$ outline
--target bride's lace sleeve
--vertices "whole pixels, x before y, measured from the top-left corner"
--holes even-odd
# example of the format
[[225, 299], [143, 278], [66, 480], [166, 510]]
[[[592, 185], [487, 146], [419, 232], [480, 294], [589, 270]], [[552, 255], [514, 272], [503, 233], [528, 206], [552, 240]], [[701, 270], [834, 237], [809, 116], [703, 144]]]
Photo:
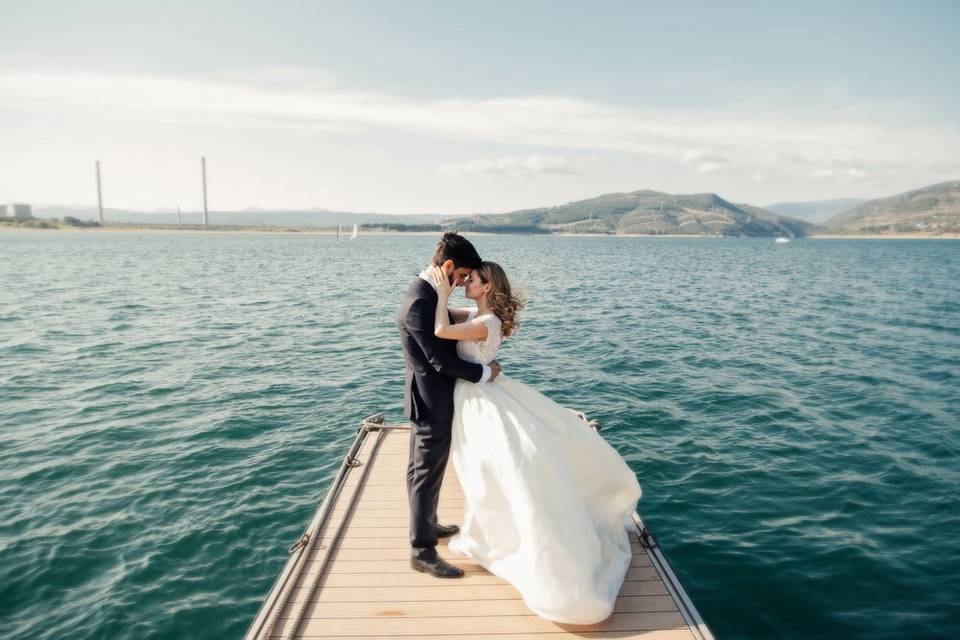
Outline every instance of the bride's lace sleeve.
[[486, 314], [478, 317], [486, 326], [488, 331], [488, 335], [485, 342], [490, 343], [492, 338], [499, 342], [501, 337], [501, 320], [494, 314]]

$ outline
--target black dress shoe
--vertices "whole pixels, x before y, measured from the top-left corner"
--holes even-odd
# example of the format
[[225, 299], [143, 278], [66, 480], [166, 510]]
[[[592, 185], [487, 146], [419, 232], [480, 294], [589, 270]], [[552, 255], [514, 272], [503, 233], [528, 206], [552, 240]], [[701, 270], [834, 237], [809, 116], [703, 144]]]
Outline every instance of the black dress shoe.
[[444, 525], [438, 524], [436, 528], [438, 538], [448, 537], [453, 535], [459, 532], [459, 526], [455, 524], [448, 525]]
[[434, 557], [423, 558], [411, 557], [410, 563], [412, 568], [418, 571], [428, 573], [436, 577], [443, 578], [455, 578], [462, 577], [464, 573], [462, 569], [448, 563], [438, 556]]

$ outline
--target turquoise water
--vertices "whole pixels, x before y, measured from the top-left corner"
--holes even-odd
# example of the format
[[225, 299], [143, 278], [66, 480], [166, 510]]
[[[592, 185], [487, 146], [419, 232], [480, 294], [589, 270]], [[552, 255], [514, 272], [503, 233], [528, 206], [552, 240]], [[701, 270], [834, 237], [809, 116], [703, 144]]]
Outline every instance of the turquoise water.
[[[629, 461], [645, 490], [639, 507], [704, 617], [719, 638], [889, 638], [953, 636], [960, 625], [960, 241], [800, 240], [783, 246], [761, 239], [542, 238], [475, 237], [482, 255], [501, 262], [530, 300], [517, 337], [506, 342], [501, 359], [507, 373], [604, 422], [604, 433]], [[401, 420], [402, 361], [394, 317], [402, 290], [432, 252], [435, 239], [426, 237], [362, 237], [353, 243], [317, 236], [23, 232], [0, 235], [0, 624], [7, 638], [236, 638], [244, 632], [331, 479], [361, 417], [379, 411]]]

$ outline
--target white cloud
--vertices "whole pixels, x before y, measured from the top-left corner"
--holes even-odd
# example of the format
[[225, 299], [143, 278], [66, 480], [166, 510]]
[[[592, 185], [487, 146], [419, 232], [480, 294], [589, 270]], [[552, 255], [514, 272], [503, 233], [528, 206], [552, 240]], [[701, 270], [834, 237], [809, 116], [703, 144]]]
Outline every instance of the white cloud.
[[31, 113], [82, 115], [147, 122], [222, 128], [280, 128], [330, 136], [349, 136], [357, 133], [400, 134], [460, 144], [472, 155], [471, 144], [504, 147], [503, 156], [441, 165], [435, 169], [442, 175], [513, 178], [544, 174], [584, 172], [584, 166], [565, 158], [599, 152], [626, 168], [639, 157], [651, 160], [665, 172], [677, 170], [695, 174], [726, 172], [740, 176], [774, 176], [762, 182], [768, 190], [780, 184], [802, 186], [803, 181], [826, 185], [866, 184], [891, 167], [909, 167], [911, 175], [948, 175], [958, 166], [954, 149], [960, 148], [960, 129], [954, 126], [931, 127], [881, 114], [825, 118], [820, 114], [752, 110], [726, 111], [712, 105], [656, 110], [560, 96], [537, 96], [461, 99], [414, 100], [384, 93], [352, 91], [323, 70], [294, 67], [270, 67], [218, 79], [148, 74], [0, 70], [0, 109], [8, 119], [12, 110]]
[[814, 179], [831, 181], [836, 184], [846, 184], [854, 182], [864, 181], [870, 177], [870, 173], [859, 167], [854, 166], [852, 167], [836, 166], [832, 168], [823, 168], [815, 170], [810, 174]]
[[275, 65], [252, 70], [251, 72], [227, 78], [236, 82], [243, 82], [249, 80], [263, 85], [287, 88], [322, 90], [332, 89], [335, 85], [335, 76], [331, 72], [321, 69], [309, 68], [286, 65]]
[[730, 159], [721, 155], [708, 151], [700, 149], [684, 149], [680, 155], [680, 160], [685, 163], [697, 162], [696, 172], [704, 174], [713, 173], [723, 170], [731, 168], [732, 163]]
[[[25, 108], [39, 106], [74, 113], [80, 111], [117, 113], [149, 120], [174, 118], [187, 121], [215, 116], [226, 124], [241, 126], [264, 122], [282, 122], [307, 128], [320, 124], [326, 126], [400, 129], [434, 135], [556, 147], [600, 149], [678, 157], [686, 161], [715, 161], [735, 148], [743, 153], [775, 150], [785, 145], [799, 153], [835, 149], [864, 144], [892, 147], [890, 136], [914, 138], [913, 146], [936, 132], [918, 128], [882, 127], [872, 122], [827, 122], [790, 119], [787, 115], [763, 117], [757, 114], [722, 114], [714, 109], [708, 114], [694, 110], [651, 111], [564, 97], [508, 97], [480, 100], [451, 99], [415, 101], [380, 93], [349, 91], [333, 87], [332, 81], [304, 81], [322, 72], [283, 67], [251, 72], [253, 77], [273, 81], [265, 85], [258, 81], [217, 81], [165, 75], [0, 70], [0, 105]], [[728, 151], [702, 151], [704, 143]]]
[[698, 173], [713, 173], [719, 171], [723, 167], [722, 163], [713, 161], [709, 161], [700, 164], [697, 168]]
[[524, 157], [510, 157], [495, 159], [480, 159], [459, 163], [444, 164], [437, 167], [438, 173], [447, 176], [456, 177], [497, 178], [526, 178], [539, 174], [582, 174], [585, 170], [578, 164], [573, 163], [561, 156], [542, 156], [538, 154], [534, 154]]

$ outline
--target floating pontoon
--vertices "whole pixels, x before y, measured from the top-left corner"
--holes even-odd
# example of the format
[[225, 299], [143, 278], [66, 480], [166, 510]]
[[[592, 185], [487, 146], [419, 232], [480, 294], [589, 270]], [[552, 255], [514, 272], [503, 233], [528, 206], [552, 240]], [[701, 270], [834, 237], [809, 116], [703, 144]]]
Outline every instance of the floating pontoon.
[[[245, 636], [246, 640], [265, 640], [269, 638], [429, 638], [433, 640], [513, 640], [523, 638], [550, 640], [563, 637], [615, 638], [642, 638], [648, 640], [713, 640], [712, 635], [676, 577], [649, 530], [635, 512], [630, 536], [633, 558], [610, 618], [593, 626], [557, 624], [537, 616], [526, 607], [518, 592], [510, 584], [467, 559], [450, 553], [443, 538], [437, 548], [443, 558], [465, 570], [464, 577], [444, 580], [412, 570], [409, 564], [408, 509], [406, 482], [410, 424], [385, 424], [382, 414], [365, 418], [337, 474], [304, 534], [290, 547], [290, 557]], [[437, 511], [441, 523], [462, 523], [463, 494], [451, 462], [446, 470]], [[589, 427], [600, 428], [579, 413]]]

